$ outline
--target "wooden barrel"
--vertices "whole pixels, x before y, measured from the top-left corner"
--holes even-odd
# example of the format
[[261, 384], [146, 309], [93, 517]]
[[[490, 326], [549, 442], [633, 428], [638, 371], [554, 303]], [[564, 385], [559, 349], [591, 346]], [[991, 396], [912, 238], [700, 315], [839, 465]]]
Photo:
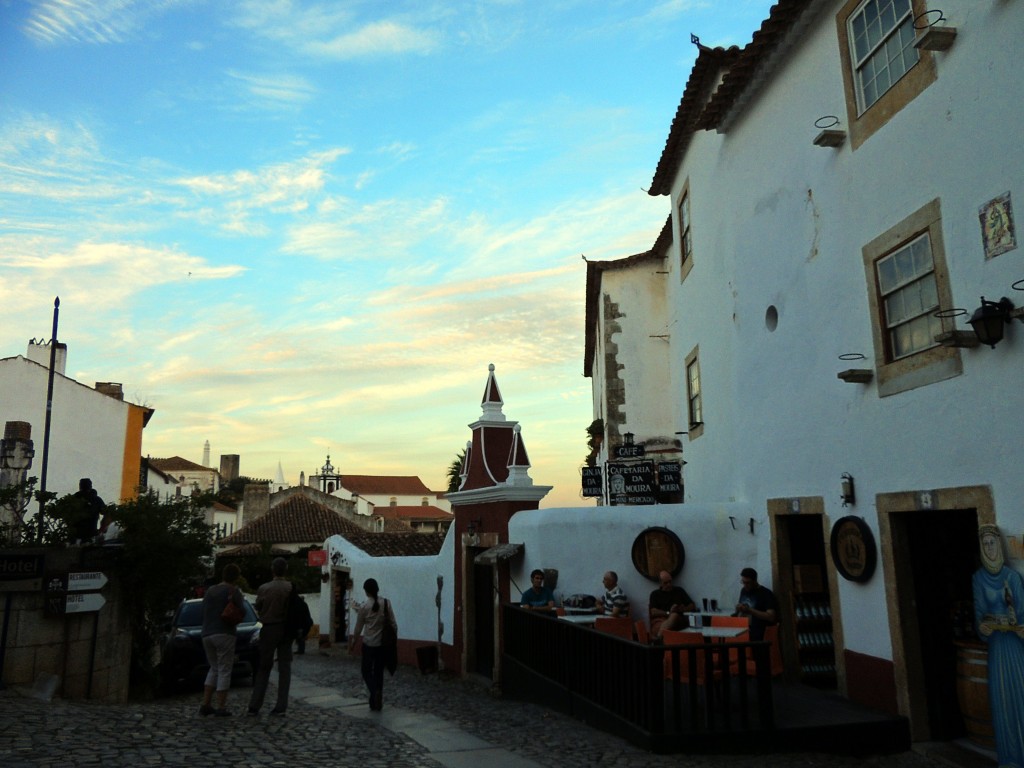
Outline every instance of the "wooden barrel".
[[987, 649], [984, 645], [973, 643], [957, 642], [957, 656], [956, 687], [960, 709], [967, 732], [968, 739], [980, 746], [990, 749], [995, 748], [988, 687], [988, 668]]

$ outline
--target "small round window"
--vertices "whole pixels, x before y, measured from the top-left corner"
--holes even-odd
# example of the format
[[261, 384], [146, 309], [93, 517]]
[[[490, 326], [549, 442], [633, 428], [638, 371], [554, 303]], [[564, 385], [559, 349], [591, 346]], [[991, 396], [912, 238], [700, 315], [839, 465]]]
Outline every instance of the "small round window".
[[765, 318], [765, 326], [769, 332], [773, 332], [776, 330], [778, 322], [778, 313], [777, 308], [773, 305], [769, 305], [766, 311]]

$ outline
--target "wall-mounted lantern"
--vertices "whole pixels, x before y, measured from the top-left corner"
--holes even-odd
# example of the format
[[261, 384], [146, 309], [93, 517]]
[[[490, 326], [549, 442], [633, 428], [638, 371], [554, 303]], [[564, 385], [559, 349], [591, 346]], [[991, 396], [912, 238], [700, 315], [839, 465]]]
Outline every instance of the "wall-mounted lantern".
[[848, 473], [843, 472], [841, 476], [841, 497], [843, 507], [855, 505], [855, 493], [854, 478]]

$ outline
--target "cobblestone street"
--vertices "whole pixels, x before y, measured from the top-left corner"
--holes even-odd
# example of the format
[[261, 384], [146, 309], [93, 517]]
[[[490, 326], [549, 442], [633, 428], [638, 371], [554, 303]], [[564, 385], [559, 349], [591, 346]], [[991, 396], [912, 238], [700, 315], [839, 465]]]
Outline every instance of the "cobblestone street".
[[813, 754], [781, 754], [761, 756], [656, 756], [539, 706], [496, 698], [483, 685], [443, 675], [421, 676], [417, 670], [405, 666], [385, 682], [384, 712], [369, 712], [357, 660], [337, 653], [314, 653], [295, 657], [291, 703], [286, 717], [270, 717], [266, 710], [257, 718], [243, 716], [249, 693], [248, 684], [233, 689], [227, 704], [234, 718], [198, 717], [199, 691], [122, 707], [83, 702], [39, 701], [8, 690], [0, 693], [0, 764], [6, 768], [73, 765], [138, 766], [154, 765], [253, 766], [337, 765], [370, 768], [377, 766], [492, 766], [496, 768], [542, 766], [613, 766], [617, 768], [657, 768], [664, 766], [759, 766], [786, 768], [801, 766], [877, 766], [881, 768], [949, 768], [950, 762], [916, 752], [860, 758]]

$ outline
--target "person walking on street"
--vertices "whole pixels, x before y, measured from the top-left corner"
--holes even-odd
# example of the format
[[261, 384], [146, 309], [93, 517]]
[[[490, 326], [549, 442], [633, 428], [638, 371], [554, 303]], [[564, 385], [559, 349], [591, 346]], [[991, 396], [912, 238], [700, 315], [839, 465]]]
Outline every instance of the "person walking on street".
[[259, 667], [255, 676], [247, 713], [251, 716], [257, 716], [264, 700], [276, 651], [278, 666], [278, 686], [276, 703], [270, 714], [276, 716], [286, 714], [290, 686], [292, 655], [293, 631], [289, 631], [287, 624], [289, 599], [293, 588], [292, 584], [286, 577], [288, 566], [285, 558], [277, 557], [272, 563], [273, 580], [259, 587], [254, 606], [262, 623], [259, 644]]
[[305, 654], [306, 641], [310, 631], [314, 623], [307, 603], [301, 595], [296, 596], [299, 623], [295, 631], [295, 639], [297, 647], [296, 654], [301, 655]]
[[390, 601], [379, 597], [379, 587], [377, 581], [371, 578], [364, 582], [364, 590], [368, 598], [358, 609], [356, 625], [349, 642], [349, 653], [354, 654], [358, 641], [362, 638], [362, 655], [361, 672], [369, 693], [369, 705], [371, 710], [378, 711], [382, 710], [383, 676], [387, 660], [386, 655], [390, 650], [385, 642], [385, 626], [389, 625], [397, 637], [397, 624]]
[[[210, 668], [205, 680], [203, 702], [199, 710], [200, 715], [229, 716], [230, 712], [226, 708], [227, 693], [230, 688], [236, 641], [236, 625], [222, 620], [222, 614], [229, 601], [244, 610], [244, 597], [236, 585], [240, 574], [239, 566], [232, 563], [223, 567], [221, 583], [211, 586], [203, 595], [203, 610], [202, 642]], [[214, 691], [217, 698], [217, 708], [212, 707]]]

